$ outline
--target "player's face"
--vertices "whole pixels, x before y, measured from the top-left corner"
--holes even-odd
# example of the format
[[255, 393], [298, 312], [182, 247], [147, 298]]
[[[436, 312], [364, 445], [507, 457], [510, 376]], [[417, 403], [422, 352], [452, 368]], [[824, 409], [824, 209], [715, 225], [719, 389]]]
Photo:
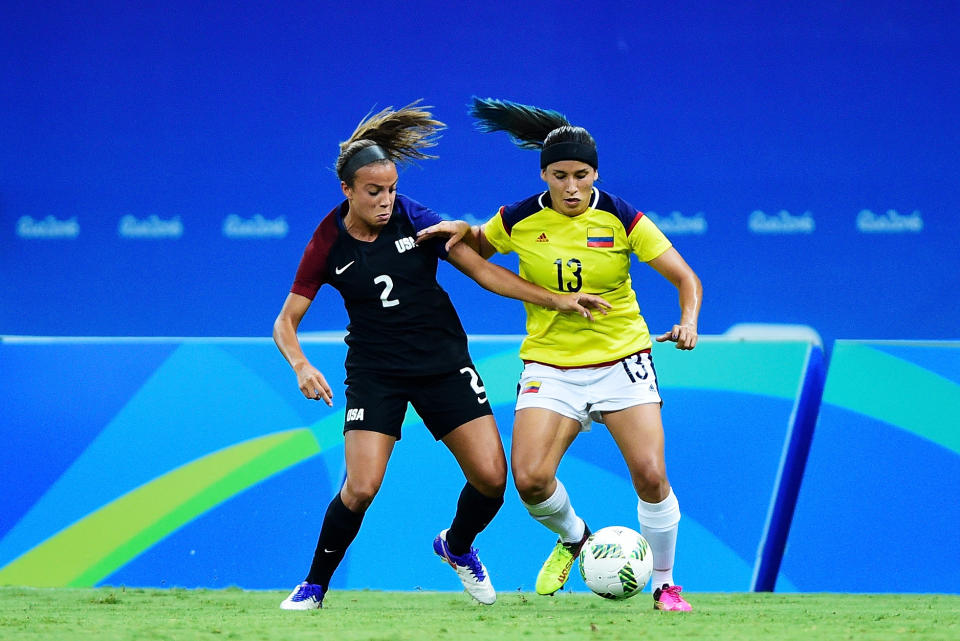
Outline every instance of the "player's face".
[[598, 177], [597, 170], [588, 164], [580, 161], [572, 160], [565, 160], [553, 163], [544, 168], [541, 173], [542, 178], [548, 185], [553, 209], [568, 216], [575, 216], [581, 214], [588, 208], [592, 195], [593, 184]]
[[393, 162], [376, 162], [361, 167], [355, 174], [352, 187], [342, 181], [341, 188], [349, 203], [349, 215], [358, 223], [372, 230], [382, 228], [390, 219], [395, 201], [398, 178], [396, 167]]

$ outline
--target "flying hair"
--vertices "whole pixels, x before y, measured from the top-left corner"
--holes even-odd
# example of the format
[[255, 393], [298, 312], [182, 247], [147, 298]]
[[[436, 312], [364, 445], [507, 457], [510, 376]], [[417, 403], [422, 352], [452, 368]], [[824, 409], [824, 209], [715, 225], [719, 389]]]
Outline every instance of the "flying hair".
[[476, 127], [483, 132], [505, 131], [518, 147], [526, 149], [543, 149], [545, 139], [552, 131], [571, 124], [564, 115], [556, 111], [525, 105], [511, 101], [491, 98], [482, 99], [474, 96], [468, 113], [477, 120]]
[[436, 158], [423, 150], [437, 145], [438, 131], [445, 128], [445, 124], [433, 118], [429, 110], [433, 107], [420, 105], [420, 99], [402, 108], [395, 110], [390, 106], [374, 114], [365, 116], [357, 126], [350, 138], [339, 144], [340, 152], [335, 167], [338, 176], [344, 180], [352, 180], [353, 176], [343, 176], [342, 172], [347, 161], [360, 150], [376, 145], [384, 149], [392, 161], [405, 164], [421, 159]]

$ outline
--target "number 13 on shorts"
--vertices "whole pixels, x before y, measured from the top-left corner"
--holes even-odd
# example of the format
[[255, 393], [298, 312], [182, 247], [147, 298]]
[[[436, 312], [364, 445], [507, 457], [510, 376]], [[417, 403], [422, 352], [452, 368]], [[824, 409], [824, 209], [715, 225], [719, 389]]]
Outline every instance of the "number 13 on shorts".
[[642, 353], [622, 359], [621, 363], [629, 378], [632, 383], [645, 382], [649, 377], [649, 372], [644, 361], [648, 354]]

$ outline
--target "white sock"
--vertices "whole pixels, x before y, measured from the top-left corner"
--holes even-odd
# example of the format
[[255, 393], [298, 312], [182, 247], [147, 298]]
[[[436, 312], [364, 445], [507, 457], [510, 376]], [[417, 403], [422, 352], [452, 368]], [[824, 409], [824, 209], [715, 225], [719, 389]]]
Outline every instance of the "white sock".
[[673, 575], [672, 575], [680, 513], [678, 501], [672, 489], [664, 500], [658, 503], [648, 503], [639, 498], [637, 512], [642, 534], [649, 544], [653, 555], [654, 568], [650, 583], [654, 590], [660, 588], [665, 584], [674, 585]]
[[566, 543], [572, 543], [579, 542], [583, 537], [585, 526], [584, 521], [577, 516], [572, 506], [565, 488], [558, 479], [555, 492], [546, 500], [537, 504], [531, 504], [523, 503], [531, 516], [543, 524], [552, 531], [558, 534], [561, 540]]

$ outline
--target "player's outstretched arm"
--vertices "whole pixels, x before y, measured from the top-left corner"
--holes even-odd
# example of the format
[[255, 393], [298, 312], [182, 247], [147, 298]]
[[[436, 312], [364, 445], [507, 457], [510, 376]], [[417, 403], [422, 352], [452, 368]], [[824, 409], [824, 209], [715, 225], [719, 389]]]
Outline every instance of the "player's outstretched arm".
[[674, 325], [671, 330], [656, 337], [657, 342], [675, 341], [677, 349], [688, 350], [695, 348], [698, 339], [697, 324], [703, 294], [701, 282], [696, 274], [685, 261], [676, 249], [671, 247], [658, 257], [647, 263], [678, 289], [681, 312], [680, 322]]
[[448, 254], [453, 246], [459, 242], [469, 245], [473, 250], [484, 258], [489, 259], [495, 252], [494, 248], [485, 239], [482, 225], [471, 225], [467, 222], [462, 220], [455, 220], [441, 222], [423, 229], [418, 233], [416, 241], [418, 244], [435, 237], [448, 237], [445, 247]]
[[311, 365], [304, 353], [297, 337], [297, 329], [312, 301], [298, 294], [289, 293], [273, 327], [273, 337], [280, 351], [296, 374], [300, 391], [307, 399], [324, 401], [328, 406], [332, 406], [333, 393], [321, 372]]
[[600, 311], [604, 316], [612, 305], [600, 296], [582, 293], [557, 294], [525, 280], [508, 270], [486, 261], [464, 243], [457, 243], [451, 249], [448, 255], [448, 260], [461, 271], [486, 289], [500, 295], [524, 301], [564, 312], [575, 312], [593, 321], [591, 309]]

